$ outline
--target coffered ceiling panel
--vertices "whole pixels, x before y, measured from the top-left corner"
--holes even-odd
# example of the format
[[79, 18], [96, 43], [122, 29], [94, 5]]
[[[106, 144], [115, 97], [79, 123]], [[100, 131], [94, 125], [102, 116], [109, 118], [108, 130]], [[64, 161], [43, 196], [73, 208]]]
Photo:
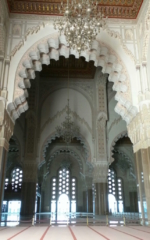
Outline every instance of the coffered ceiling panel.
[[[31, 14], [52, 15], [59, 15], [59, 13], [58, 9], [60, 5], [61, 0], [25, 0], [27, 1], [21, 0], [7, 0], [10, 12], [13, 13]], [[106, 15], [110, 18], [134, 19], [136, 19], [140, 9], [143, 2], [143, 0], [98, 0], [99, 4], [99, 10], [100, 10]]]

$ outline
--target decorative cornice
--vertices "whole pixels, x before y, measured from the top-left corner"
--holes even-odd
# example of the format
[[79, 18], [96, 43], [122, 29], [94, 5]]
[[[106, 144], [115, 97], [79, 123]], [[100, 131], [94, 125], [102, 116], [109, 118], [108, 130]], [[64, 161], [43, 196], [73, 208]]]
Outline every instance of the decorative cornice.
[[[115, 1], [111, 1], [107, 0], [107, 2], [103, 0], [101, 0], [98, 5], [99, 11], [100, 11], [109, 17], [112, 18], [136, 19], [137, 16], [143, 1], [144, 0], [134, 0], [128, 1], [126, 0], [122, 2], [121, 0]], [[57, 3], [55, 0], [51, 1], [45, 1], [47, 2], [41, 1], [28, 1], [20, 0], [19, 2], [16, 0], [8, 0], [8, 2], [9, 8], [11, 13], [34, 14], [49, 15], [59, 15], [59, 8], [61, 3], [62, 2], [58, 0]]]

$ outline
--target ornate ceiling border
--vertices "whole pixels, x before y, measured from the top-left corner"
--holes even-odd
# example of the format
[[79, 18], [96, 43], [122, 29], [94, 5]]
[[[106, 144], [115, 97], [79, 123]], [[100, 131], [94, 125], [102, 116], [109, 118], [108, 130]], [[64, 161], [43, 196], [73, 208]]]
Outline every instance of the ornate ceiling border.
[[[26, 1], [22, 0], [18, 1], [14, 0], [7, 0], [10, 13], [28, 14], [47, 15], [54, 15], [58, 16], [59, 14], [59, 9], [61, 2], [57, 1], [57, 2], [53, 1], [55, 2], [45, 1], [47, 2], [41, 1]], [[133, 0], [132, 4], [125, 3], [125, 5], [121, 3], [113, 4], [106, 3], [106, 0], [103, 4], [103, 2], [99, 3], [98, 7], [101, 12], [106, 15], [110, 18], [129, 19], [136, 19], [137, 17], [143, 2], [143, 0]]]

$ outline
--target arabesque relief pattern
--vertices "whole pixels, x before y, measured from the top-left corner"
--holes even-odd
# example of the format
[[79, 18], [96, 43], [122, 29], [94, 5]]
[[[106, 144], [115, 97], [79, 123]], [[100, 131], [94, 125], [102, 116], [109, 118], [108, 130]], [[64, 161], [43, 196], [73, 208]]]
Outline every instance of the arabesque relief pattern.
[[131, 122], [127, 127], [128, 129], [128, 134], [133, 144], [133, 147], [135, 154], [138, 150], [143, 149], [148, 149], [146, 148], [150, 147], [150, 103], [148, 103], [142, 105], [140, 111], [137, 115]]
[[[114, 1], [108, 0], [106, 1], [102, 0], [98, 0], [99, 4], [98, 7], [100, 11], [109, 17], [117, 18], [121, 18], [134, 19], [137, 17], [139, 11], [142, 4], [143, 0], [123, 0], [125, 1], [117, 0], [119, 1], [113, 0]], [[11, 13], [37, 14], [48, 15], [59, 15], [59, 9], [61, 1], [51, 0], [45, 2], [43, 1], [28, 1], [20, 0], [22, 1], [12, 0], [8, 0], [8, 2], [9, 8]]]

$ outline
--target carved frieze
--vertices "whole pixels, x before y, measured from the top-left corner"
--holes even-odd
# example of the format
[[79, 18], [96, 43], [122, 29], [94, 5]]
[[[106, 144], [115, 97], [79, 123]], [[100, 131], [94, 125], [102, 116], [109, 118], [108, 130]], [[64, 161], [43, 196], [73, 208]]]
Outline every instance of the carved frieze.
[[130, 123], [127, 127], [128, 129], [128, 134], [133, 144], [134, 153], [141, 149], [145, 149], [149, 147], [150, 147], [150, 120], [149, 122], [150, 116], [150, 102], [148, 101], [143, 103], [142, 102], [139, 113], [136, 116]]
[[[122, 1], [122, 0], [100, 0], [98, 1], [99, 5], [98, 4], [99, 11], [103, 11], [101, 12], [111, 18], [120, 18], [135, 19], [137, 16], [143, 1], [144, 0], [129, 0], [131, 1], [126, 0]], [[61, 2], [60, 0], [56, 1], [57, 0], [49, 0], [45, 2], [43, 1], [29, 1], [19, 0], [21, 1], [13, 0], [8, 0], [8, 2], [9, 8], [11, 13], [17, 13], [32, 14], [53, 15], [59, 15], [59, 9]]]

